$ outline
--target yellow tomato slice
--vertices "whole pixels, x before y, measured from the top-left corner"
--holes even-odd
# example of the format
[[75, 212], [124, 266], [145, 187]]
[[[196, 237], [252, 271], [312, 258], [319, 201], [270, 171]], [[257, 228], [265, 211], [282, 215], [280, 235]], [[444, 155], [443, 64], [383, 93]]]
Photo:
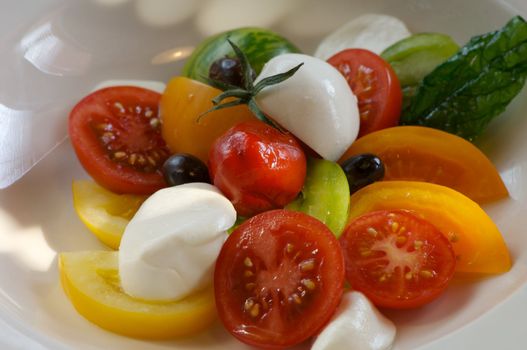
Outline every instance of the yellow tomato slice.
[[98, 239], [108, 246], [114, 249], [118, 249], [122, 235], [129, 221], [136, 212], [147, 196], [126, 194], [120, 195], [109, 191], [92, 181], [86, 180], [74, 181], [72, 186], [74, 207], [80, 219]]
[[497, 170], [488, 158], [473, 144], [460, 137], [437, 129], [415, 126], [399, 126], [378, 131], [367, 135], [355, 141], [342, 157], [341, 162], [352, 156], [363, 153], [372, 153], [378, 156], [383, 162], [385, 166], [385, 180], [396, 180], [421, 181], [440, 184], [454, 189], [462, 193], [479, 203], [487, 202], [503, 198], [508, 196], [508, 192]]
[[62, 285], [66, 293], [76, 310], [88, 320], [107, 330], [131, 337], [149, 339], [168, 339], [193, 334], [206, 328], [216, 319], [216, 313], [212, 288], [195, 294], [182, 300], [173, 302], [148, 302], [132, 298], [123, 292], [120, 287], [118, 273], [118, 252], [93, 251], [91, 252], [82, 252], [60, 253], [59, 258], [59, 268]]
[[462, 194], [445, 186], [423, 182], [401, 181], [382, 181], [367, 186], [352, 195], [350, 201], [350, 220], [370, 211], [392, 209], [406, 209], [416, 213], [436, 226], [451, 242], [457, 257], [456, 271], [461, 273], [484, 274], [502, 273], [508, 271], [512, 265], [508, 250], [498, 228], [478, 204]]
[[171, 151], [175, 153], [182, 152], [191, 154], [199, 158], [206, 163], [208, 159], [210, 148], [214, 140], [234, 125], [240, 122], [250, 120], [254, 118], [247, 106], [243, 105], [215, 111], [203, 116], [198, 120], [201, 115], [213, 107], [212, 99], [220, 95], [222, 91], [197, 81], [183, 77], [176, 77], [169, 82], [162, 96], [160, 104], [160, 111], [162, 122], [162, 135]]

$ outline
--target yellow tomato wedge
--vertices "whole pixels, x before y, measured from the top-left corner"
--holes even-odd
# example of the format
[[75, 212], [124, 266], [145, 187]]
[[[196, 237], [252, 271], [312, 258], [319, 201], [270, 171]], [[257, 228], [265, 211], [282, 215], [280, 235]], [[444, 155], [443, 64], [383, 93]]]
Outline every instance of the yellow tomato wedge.
[[168, 302], [148, 302], [132, 298], [123, 292], [120, 287], [118, 271], [118, 252], [93, 251], [91, 252], [82, 252], [60, 253], [59, 258], [59, 269], [63, 288], [77, 311], [88, 320], [107, 330], [131, 337], [149, 339], [168, 339], [193, 334], [206, 328], [216, 319], [216, 313], [212, 288], [195, 294], [180, 301]]
[[354, 142], [341, 158], [340, 163], [352, 156], [363, 153], [372, 153], [376, 155], [383, 161], [385, 168], [385, 180], [423, 181], [438, 184], [452, 188], [464, 194], [476, 202], [483, 203], [507, 197], [508, 192], [496, 168], [486, 156], [474, 145], [461, 137], [436, 129], [417, 126], [397, 126], [368, 134]]
[[213, 142], [235, 124], [255, 118], [246, 105], [242, 105], [214, 111], [204, 115], [202, 114], [213, 107], [212, 99], [220, 95], [222, 91], [197, 81], [183, 77], [176, 77], [169, 81], [160, 101], [160, 112], [162, 120], [162, 135], [168, 146], [173, 153], [190, 153], [207, 163], [210, 148]]
[[92, 181], [86, 180], [74, 181], [72, 186], [74, 207], [80, 219], [89, 229], [94, 235], [106, 245], [114, 249], [118, 249], [122, 235], [129, 221], [136, 212], [147, 196], [125, 194], [123, 195], [116, 194], [105, 189]]
[[511, 266], [511, 261], [508, 250], [498, 228], [478, 204], [462, 194], [445, 186], [423, 182], [401, 181], [382, 181], [367, 186], [352, 195], [350, 201], [350, 220], [370, 211], [392, 209], [406, 209], [416, 213], [436, 226], [451, 242], [457, 257], [456, 271], [461, 273], [480, 274], [493, 274], [507, 272]]

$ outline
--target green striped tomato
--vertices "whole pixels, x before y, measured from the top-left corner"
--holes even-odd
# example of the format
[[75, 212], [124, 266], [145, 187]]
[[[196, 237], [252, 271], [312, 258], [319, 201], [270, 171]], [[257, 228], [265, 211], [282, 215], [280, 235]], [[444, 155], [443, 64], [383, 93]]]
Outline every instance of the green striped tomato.
[[298, 48], [286, 39], [276, 33], [266, 29], [249, 27], [236, 29], [221, 33], [205, 39], [194, 51], [187, 61], [183, 69], [182, 75], [189, 78], [200, 81], [205, 82], [204, 77], [209, 77], [209, 70], [212, 63], [218, 59], [226, 56], [231, 57], [235, 57], [235, 55], [226, 39], [231, 39], [247, 56], [256, 74], [259, 74], [265, 63], [273, 57], [285, 53], [296, 53], [300, 52]]

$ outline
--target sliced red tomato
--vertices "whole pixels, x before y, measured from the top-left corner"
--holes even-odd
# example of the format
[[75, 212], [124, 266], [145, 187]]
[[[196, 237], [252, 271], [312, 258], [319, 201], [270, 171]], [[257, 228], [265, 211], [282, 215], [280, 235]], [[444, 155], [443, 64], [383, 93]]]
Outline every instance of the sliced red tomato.
[[352, 288], [362, 292], [377, 306], [398, 309], [419, 307], [437, 298], [446, 288], [454, 273], [456, 261], [454, 252], [448, 240], [435, 226], [410, 212], [401, 210], [385, 210], [371, 212], [359, 217], [350, 223], [340, 239], [346, 263], [346, 277]]
[[166, 186], [161, 171], [161, 166], [169, 155], [168, 149], [161, 135], [160, 123], [158, 117], [158, 106], [161, 96], [156, 92], [137, 87], [120, 86], [105, 88], [94, 92], [82, 99], [72, 110], [69, 117], [69, 135], [78, 158], [85, 169], [100, 185], [116, 193], [145, 194], [150, 194], [161, 188]]
[[283, 348], [295, 345], [315, 335], [330, 319], [339, 303], [343, 292], [344, 274], [344, 262], [339, 243], [328, 228], [318, 220], [306, 214], [284, 210], [273, 210], [258, 215], [241, 224], [228, 238], [219, 255], [215, 270], [214, 281], [216, 304], [219, 316], [227, 330], [244, 343], [265, 348]]
[[398, 79], [392, 67], [378, 55], [370, 51], [362, 49], [348, 49], [340, 52], [328, 59], [328, 62], [340, 71], [346, 79], [356, 97], [357, 96], [361, 122], [359, 132], [359, 137], [377, 130], [398, 125], [401, 111], [402, 101], [402, 93]]

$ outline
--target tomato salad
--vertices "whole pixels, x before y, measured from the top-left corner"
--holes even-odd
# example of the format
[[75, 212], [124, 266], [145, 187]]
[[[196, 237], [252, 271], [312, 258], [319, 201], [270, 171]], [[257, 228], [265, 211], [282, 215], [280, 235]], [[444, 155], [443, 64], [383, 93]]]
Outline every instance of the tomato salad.
[[[418, 308], [440, 297], [457, 274], [477, 276], [505, 273], [512, 267], [508, 250], [498, 229], [479, 204], [507, 198], [509, 194], [494, 165], [472, 142], [493, 117], [497, 116], [519, 91], [527, 75], [525, 50], [527, 23], [517, 16], [499, 30], [474, 38], [461, 49], [449, 36], [440, 33], [410, 34], [403, 23], [391, 16], [369, 15], [352, 21], [320, 43], [319, 57], [306, 55], [281, 35], [261, 28], [240, 28], [208, 38], [192, 53], [181, 76], [171, 79], [162, 95], [137, 87], [111, 87], [96, 91], [81, 100], [69, 115], [69, 135], [80, 162], [96, 182], [74, 181], [74, 206], [80, 218], [101, 241], [117, 251], [61, 253], [59, 262], [62, 285], [77, 311], [100, 327], [135, 338], [162, 339], [184, 336], [206, 329], [217, 316], [227, 331], [243, 343], [262, 348], [286, 348], [313, 340], [313, 350], [362, 344], [361, 349], [385, 349], [393, 344], [396, 327], [377, 310]], [[395, 27], [388, 42], [372, 44], [361, 39], [380, 29], [376, 22]], [[477, 103], [478, 91], [486, 94], [486, 104]], [[358, 323], [358, 313], [369, 316]], [[375, 326], [361, 328], [362, 321]], [[478, 58], [479, 67], [470, 66]]]

